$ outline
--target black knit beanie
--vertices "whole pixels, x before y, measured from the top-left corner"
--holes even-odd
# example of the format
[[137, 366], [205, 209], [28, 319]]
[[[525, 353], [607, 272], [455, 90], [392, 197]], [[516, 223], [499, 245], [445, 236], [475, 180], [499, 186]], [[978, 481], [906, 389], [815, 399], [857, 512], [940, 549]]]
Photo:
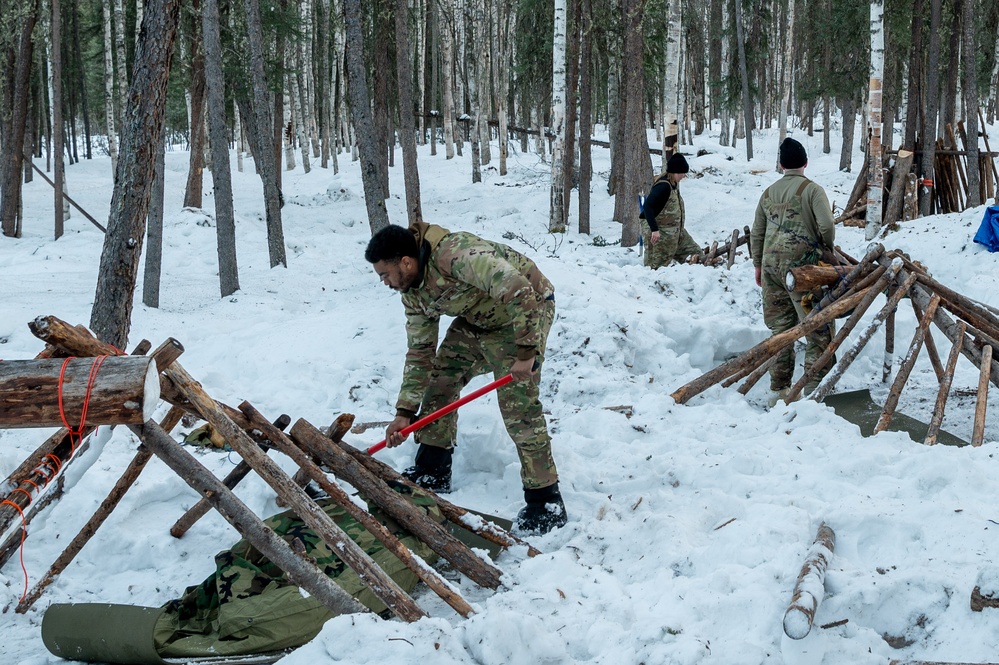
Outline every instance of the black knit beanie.
[[807, 162], [807, 154], [802, 144], [794, 139], [787, 137], [781, 144], [779, 148], [779, 163], [785, 169], [796, 169], [804, 167]]
[[689, 166], [684, 156], [680, 153], [676, 153], [671, 156], [667, 162], [666, 168], [666, 172], [669, 173], [685, 174], [689, 172]]

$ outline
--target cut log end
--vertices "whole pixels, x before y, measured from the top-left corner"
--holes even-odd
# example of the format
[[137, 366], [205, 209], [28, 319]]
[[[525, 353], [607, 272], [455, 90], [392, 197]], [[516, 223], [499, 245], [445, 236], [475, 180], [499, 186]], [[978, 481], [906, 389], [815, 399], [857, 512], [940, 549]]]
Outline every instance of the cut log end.
[[[813, 613], [808, 612], [806, 608], [795, 605], [789, 608], [784, 615], [783, 624], [783, 628], [786, 635], [790, 638], [796, 640], [802, 639], [808, 635], [812, 626], [812, 619]], [[801, 600], [811, 600], [814, 604], [814, 599], [807, 592]]]
[[150, 361], [147, 367], [144, 384], [142, 411], [142, 423], [151, 419], [159, 401], [160, 393], [160, 383], [158, 370], [155, 362]]

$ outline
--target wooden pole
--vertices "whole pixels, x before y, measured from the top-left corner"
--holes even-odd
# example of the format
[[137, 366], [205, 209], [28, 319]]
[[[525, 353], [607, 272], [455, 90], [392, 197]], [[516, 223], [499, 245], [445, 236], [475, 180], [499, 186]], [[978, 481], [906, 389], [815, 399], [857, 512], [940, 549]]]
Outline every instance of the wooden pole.
[[[886, 383], [891, 376], [894, 360], [895, 326], [897, 307], [891, 311], [885, 323], [885, 347], [882, 371], [882, 383]], [[889, 292], [888, 296], [890, 297], [896, 285], [889, 286]]]
[[[474, 614], [474, 610], [453, 587], [424, 562], [419, 560], [399, 539], [369, 513], [353, 502], [349, 496], [340, 487], [329, 480], [316, 463], [285, 434], [272, 425], [250, 404], [244, 401], [239, 407], [252, 423], [261, 428], [276, 445], [305, 471], [309, 479], [315, 482], [340, 506], [378, 540], [460, 615], [466, 618]], [[320, 446], [326, 438], [319, 434]]]
[[915, 275], [910, 275], [888, 300], [887, 304], [880, 310], [871, 323], [864, 329], [856, 342], [838, 363], [834, 369], [826, 375], [820, 384], [809, 398], [820, 403], [832, 391], [846, 369], [855, 359], [863, 349], [876, 331], [883, 323], [887, 316], [897, 305], [900, 300], [909, 290], [915, 282]]
[[929, 445], [936, 445], [938, 436], [944, 415], [945, 407], [949, 394], [957, 361], [961, 354], [963, 344], [965, 337], [965, 322], [958, 322], [958, 333], [952, 347], [940, 385], [932, 417], [929, 423], [924, 444]]
[[[925, 338], [925, 343], [930, 359], [932, 365], [939, 382], [943, 382], [944, 371], [936, 345], [931, 332], [928, 332]], [[914, 300], [910, 298], [910, 302], [913, 308], [917, 322], [922, 319], [922, 311], [918, 304]]]
[[885, 211], [884, 225], [888, 226], [895, 223], [902, 219], [902, 212], [908, 178], [913, 163], [914, 153], [908, 150], [899, 150], [895, 162], [892, 183]]
[[989, 378], [993, 353], [991, 345], [985, 345], [982, 350], [982, 359], [978, 389], [977, 400], [972, 439], [971, 443], [975, 447], [981, 446], [983, 442], [986, 412], [986, 404], [989, 388]]
[[[451, 522], [493, 543], [505, 548], [516, 546], [526, 547], [529, 558], [542, 553], [525, 541], [502, 528], [475, 515], [439, 496], [434, 495], [439, 508]], [[385, 481], [402, 483], [413, 487], [417, 486], [397, 472], [390, 466], [361, 450], [340, 441], [333, 441], [334, 445], [351, 457], [375, 476]]]
[[738, 388], [738, 392], [745, 396], [752, 388], [770, 369], [777, 360], [777, 355], [774, 355], [750, 373], [743, 384]]
[[940, 302], [939, 296], [934, 296], [931, 300], [923, 318], [920, 320], [907, 353], [885, 401], [880, 418], [873, 431], [876, 434], [887, 429], [894, 415], [901, 392], [909, 376], [921, 349], [930, 324]]
[[733, 230], [731, 241], [730, 241], [727, 254], [727, 269], [731, 269], [735, 261], [736, 250], [739, 244], [739, 229]]
[[[140, 443], [139, 449], [115, 485], [90, 519], [56, 559], [43, 577], [16, 607], [15, 612], [22, 614], [32, 607], [48, 586], [54, 582], [82, 549], [96, 533], [120, 502], [124, 495], [133, 485], [153, 454], [149, 448]], [[171, 407], [159, 426], [168, 434], [179, 422], [185, 412], [178, 407]]]
[[317, 438], [328, 441], [319, 431], [306, 421], [300, 419], [293, 426], [290, 432], [292, 438], [311, 454], [318, 457], [340, 478], [351, 484], [369, 500], [377, 505], [402, 526], [450, 562], [459, 571], [483, 587], [495, 589], [500, 585], [501, 571], [472, 553], [470, 549], [435, 522], [426, 519], [424, 515], [335, 445], [319, 445]]
[[835, 532], [823, 521], [818, 530], [814, 542], [809, 550], [796, 582], [791, 601], [784, 615], [783, 626], [785, 634], [792, 639], [801, 640], [810, 632], [815, 614], [822, 600], [824, 588], [824, 580], [826, 571], [835, 549]]
[[415, 621], [427, 615], [328, 515], [283, 471], [277, 463], [260, 450], [257, 445], [220, 407], [177, 362], [164, 372], [180, 391], [223, 438], [295, 511], [297, 515], [323, 539], [385, 605], [404, 621]]
[[293, 551], [290, 545], [269, 528], [244, 504], [209, 471], [152, 420], [142, 426], [130, 426], [131, 430], [176, 473], [201, 495], [207, 497], [224, 518], [253, 546], [285, 572], [290, 581], [314, 596], [335, 614], [366, 612], [364, 607], [331, 579], [311, 560]]

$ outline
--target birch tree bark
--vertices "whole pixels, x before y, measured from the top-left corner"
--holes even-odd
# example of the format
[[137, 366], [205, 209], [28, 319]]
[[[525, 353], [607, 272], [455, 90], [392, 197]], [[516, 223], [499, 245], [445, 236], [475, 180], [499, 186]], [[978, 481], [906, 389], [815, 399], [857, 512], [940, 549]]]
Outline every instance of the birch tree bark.
[[476, 124], [476, 128], [479, 134], [479, 152], [481, 165], [488, 165], [491, 161], [491, 131], [488, 123], [491, 109], [491, 72], [493, 56], [490, 41], [489, 3], [499, 0], [476, 0], [477, 5], [476, 36], [477, 55], [476, 82], [478, 101]]
[[971, 0], [964, 0], [963, 40], [962, 47], [964, 78], [962, 84], [962, 90], [964, 94], [965, 126], [967, 137], [967, 174], [968, 190], [967, 207], [976, 207], [982, 204], [980, 160], [979, 159], [978, 121], [979, 101], [977, 78], [977, 61], [978, 53], [975, 8], [975, 3]]
[[[726, 27], [719, 37], [721, 44], [720, 49], [721, 55], [720, 80], [724, 81], [728, 79], [729, 73], [729, 62], [730, 58], [729, 51], [731, 38], [728, 28], [729, 24], [728, 3], [724, 0], [717, 0], [721, 3], [722, 25]], [[727, 101], [721, 101], [720, 106], [720, 131], [719, 142], [721, 146], [728, 146], [730, 142], [730, 127], [731, 121]]]
[[212, 175], [214, 195], [220, 287], [220, 294], [223, 299], [239, 289], [232, 188], [228, 138], [225, 115], [224, 85], [219, 8], [217, 0], [202, 0], [202, 29], [207, 100], [207, 119], [209, 127], [209, 142], [212, 159]]
[[416, 129], [414, 115], [412, 56], [410, 48], [408, 0], [396, 0], [395, 7], [396, 51], [397, 74], [399, 97], [400, 137], [403, 159], [404, 181], [409, 225], [423, 222], [416, 140]]
[[473, 23], [482, 24], [478, 19], [482, 0], [469, 0], [465, 5], [464, 20], [465, 32], [464, 49], [469, 66], [469, 71], [466, 82], [470, 111], [471, 121], [473, 125], [470, 135], [472, 176], [472, 183], [481, 182], [481, 160], [479, 123], [481, 119], [480, 107], [482, 103], [480, 98], [477, 69], [483, 67], [483, 62], [477, 57], [472, 57], [476, 50], [475, 42], [482, 37], [473, 32]]
[[377, 160], [379, 156], [375, 131], [371, 116], [365, 72], [360, 0], [344, 0], [346, 39], [346, 56], [349, 73], [350, 106], [356, 132], [361, 163], [361, 173], [369, 225], [373, 234], [390, 224], [384, 200], [384, 191], [381, 187]]
[[317, 93], [319, 100], [319, 117], [321, 122], [320, 139], [320, 164], [323, 169], [329, 168], [329, 162], [331, 151], [330, 143], [333, 136], [331, 125], [331, 88], [332, 78], [330, 68], [330, 0], [319, 0], [318, 46], [320, 55], [319, 74], [317, 78]]
[[260, 147], [255, 157], [263, 184], [270, 267], [282, 266], [287, 267], [286, 255], [281, 216], [281, 197], [277, 176], [277, 166], [271, 140], [266, 139], [273, 124], [264, 65], [263, 38], [258, 0], [244, 0], [244, 2], [251, 59], [251, 73], [253, 93], [252, 100], [252, 107], [258, 138], [257, 143]]
[[122, 125], [127, 93], [129, 84], [126, 61], [124, 8], [123, 10], [122, 0], [114, 0], [114, 10], [115, 32], [114, 38], [116, 66], [116, 89], [118, 100], [116, 107], [118, 125]]
[[873, 240], [881, 228], [883, 183], [881, 138], [882, 120], [882, 81], [884, 65], [884, 25], [883, 21], [884, 7], [883, 0], [870, 0], [870, 29], [871, 41], [869, 103], [869, 113], [868, 128], [870, 134], [868, 156], [868, 186], [865, 237], [868, 241]]
[[441, 38], [442, 80], [443, 94], [442, 114], [443, 118], [443, 129], [446, 159], [453, 159], [455, 154], [454, 138], [455, 104], [453, 75], [454, 67], [454, 41], [455, 13], [453, 4], [448, 0], [440, 4], [438, 14], [440, 21], [439, 31]]
[[299, 144], [304, 172], [308, 174], [311, 170], [310, 153], [310, 138], [307, 133], [308, 124], [303, 107], [303, 97], [307, 96], [304, 91], [305, 83], [302, 72], [305, 65], [302, 50], [301, 42], [297, 40], [295, 50], [297, 65], [289, 75], [290, 88], [289, 92], [293, 106], [293, 115], [295, 126], [295, 132]]
[[105, 116], [107, 132], [107, 140], [108, 150], [112, 165], [112, 172], [116, 175], [118, 157], [116, 125], [115, 118], [115, 105], [117, 100], [114, 93], [115, 77], [115, 71], [113, 61], [113, 50], [111, 14], [111, 5], [109, 1], [102, 2], [104, 36]]
[[554, 14], [552, 88], [552, 124], [551, 129], [553, 137], [552, 148], [550, 196], [549, 233], [561, 233], [566, 231], [566, 214], [564, 196], [564, 173], [566, 157], [564, 153], [565, 138], [564, 134], [566, 82], [566, 0], [554, 0]]
[[679, 136], [678, 114], [679, 102], [680, 42], [681, 36], [681, 0], [669, 0], [666, 54], [666, 72], [664, 82], [663, 136], [662, 157], [662, 171], [665, 171], [667, 160], [678, 150]]

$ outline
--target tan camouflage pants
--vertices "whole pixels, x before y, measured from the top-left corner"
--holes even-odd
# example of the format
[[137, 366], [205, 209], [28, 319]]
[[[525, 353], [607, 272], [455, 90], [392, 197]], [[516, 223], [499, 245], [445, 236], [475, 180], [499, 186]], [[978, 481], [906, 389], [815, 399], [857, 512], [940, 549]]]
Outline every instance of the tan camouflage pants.
[[660, 227], [660, 238], [655, 244], [651, 244], [651, 229], [646, 220], [641, 220], [641, 231], [644, 248], [643, 264], [654, 269], [667, 265], [674, 259], [681, 263], [692, 255], [702, 255], [702, 250], [685, 229], [678, 226]]
[[[798, 324], [807, 314], [801, 303], [801, 297], [805, 294], [789, 292], [784, 285], [783, 275], [764, 268], [762, 275], [763, 311], [765, 323], [774, 335], [786, 331]], [[770, 370], [771, 389], [776, 391], [791, 387], [795, 368], [794, 346], [791, 345], [778, 355]], [[806, 337], [806, 348], [804, 366], [806, 372], [810, 370], [814, 362], [830, 344], [835, 331], [835, 323], [829, 323]], [[834, 365], [832, 361], [811, 380], [806, 388], [810, 392]]]
[[[508, 374], [516, 356], [513, 330], [483, 331], [468, 324], [462, 319], [454, 319], [439, 347], [421, 407], [421, 415], [426, 415], [458, 399], [461, 391], [473, 377], [491, 372], [496, 379]], [[538, 386], [541, 370], [539, 366], [533, 381], [514, 381], [498, 388], [497, 398], [506, 429], [516, 445], [521, 464], [521, 475], [524, 489], [537, 489], [550, 486], [559, 480], [551, 449], [551, 441], [540, 398]], [[414, 435], [418, 443], [447, 448], [455, 446], [457, 429], [457, 412], [448, 415], [426, 426]], [[546, 341], [555, 313], [555, 301], [545, 301], [542, 319], [542, 339]], [[535, 360], [543, 366], [545, 348], [541, 347]]]

